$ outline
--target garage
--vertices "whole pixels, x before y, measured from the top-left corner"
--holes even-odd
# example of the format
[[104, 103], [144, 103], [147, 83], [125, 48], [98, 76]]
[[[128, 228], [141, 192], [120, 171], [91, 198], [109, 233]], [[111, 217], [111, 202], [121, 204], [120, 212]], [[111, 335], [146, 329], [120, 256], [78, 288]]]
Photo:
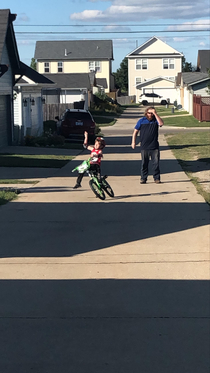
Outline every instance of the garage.
[[12, 136], [11, 129], [11, 124], [10, 105], [10, 96], [8, 95], [0, 95], [0, 147], [11, 145], [11, 140]]

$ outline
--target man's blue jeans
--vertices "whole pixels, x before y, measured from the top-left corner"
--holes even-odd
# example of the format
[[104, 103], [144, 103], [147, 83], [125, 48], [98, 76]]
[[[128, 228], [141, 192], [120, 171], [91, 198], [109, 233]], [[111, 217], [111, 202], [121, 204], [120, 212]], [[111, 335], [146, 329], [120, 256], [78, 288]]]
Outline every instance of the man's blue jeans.
[[152, 168], [153, 176], [154, 180], [160, 180], [160, 171], [159, 167], [160, 153], [159, 149], [154, 149], [156, 150], [141, 150], [141, 156], [142, 160], [141, 165], [141, 179], [143, 180], [147, 180], [148, 175], [148, 171], [149, 161], [151, 158], [152, 164]]

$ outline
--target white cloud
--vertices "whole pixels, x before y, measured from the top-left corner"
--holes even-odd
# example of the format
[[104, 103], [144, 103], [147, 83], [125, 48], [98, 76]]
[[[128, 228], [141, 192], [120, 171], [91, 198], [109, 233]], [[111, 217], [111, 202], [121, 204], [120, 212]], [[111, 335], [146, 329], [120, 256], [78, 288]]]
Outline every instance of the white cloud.
[[200, 42], [199, 44], [200, 46], [204, 46], [207, 45], [203, 42]]
[[180, 30], [195, 30], [199, 29], [204, 30], [210, 27], [210, 23], [209, 19], [201, 19], [193, 22], [186, 22], [181, 25], [177, 26], [175, 25], [174, 27], [173, 25], [168, 27], [168, 30], [175, 30], [173, 31]]
[[20, 13], [20, 15], [18, 15], [17, 20], [17, 22], [29, 22], [30, 20], [30, 18], [24, 13]]
[[199, 3], [195, 0], [190, 1], [188, 0], [178, 0], [177, 2], [170, 0], [160, 0], [157, 4], [157, 0], [149, 0], [146, 2], [142, 0], [122, 0], [113, 0], [111, 6], [104, 10], [85, 10], [82, 12], [74, 13], [69, 17], [73, 20], [86, 21], [99, 21], [108, 22], [112, 21], [121, 22], [123, 21], [138, 22], [149, 19], [188, 19], [208, 17], [209, 13], [208, 0], [200, 0]]

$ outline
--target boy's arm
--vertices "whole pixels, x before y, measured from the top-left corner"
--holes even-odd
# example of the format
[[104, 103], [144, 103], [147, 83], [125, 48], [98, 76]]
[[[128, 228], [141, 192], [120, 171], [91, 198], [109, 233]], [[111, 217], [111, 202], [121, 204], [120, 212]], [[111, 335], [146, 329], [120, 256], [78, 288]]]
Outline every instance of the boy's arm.
[[88, 144], [88, 133], [86, 130], [84, 133], [84, 139], [83, 146], [87, 149], [91, 151], [95, 148], [94, 147], [89, 145]]

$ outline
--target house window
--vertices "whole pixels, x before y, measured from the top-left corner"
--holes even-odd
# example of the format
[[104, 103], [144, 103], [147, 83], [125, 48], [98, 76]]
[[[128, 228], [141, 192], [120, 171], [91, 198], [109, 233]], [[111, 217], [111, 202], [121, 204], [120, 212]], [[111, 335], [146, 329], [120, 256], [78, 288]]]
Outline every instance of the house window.
[[63, 62], [61, 61], [59, 62], [58, 63], [58, 72], [62, 73], [63, 71]]
[[101, 72], [101, 62], [99, 61], [90, 61], [89, 64], [89, 71]]
[[45, 62], [44, 65], [44, 71], [45, 73], [49, 73], [50, 71], [49, 65], [50, 66], [48, 62]]
[[147, 69], [147, 63], [148, 65], [147, 60], [148, 59], [136, 59], [136, 70], [143, 69]]
[[136, 86], [141, 83], [141, 77], [137, 77], [135, 78], [136, 80]]
[[163, 59], [163, 69], [174, 69], [175, 65], [174, 67], [174, 59]]

